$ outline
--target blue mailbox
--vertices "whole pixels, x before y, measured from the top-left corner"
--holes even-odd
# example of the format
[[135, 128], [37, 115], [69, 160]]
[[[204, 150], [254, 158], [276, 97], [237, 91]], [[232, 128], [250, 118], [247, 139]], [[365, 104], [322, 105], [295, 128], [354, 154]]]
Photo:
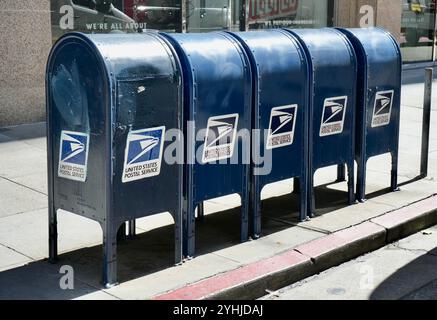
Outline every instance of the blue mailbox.
[[251, 146], [257, 149], [252, 152], [251, 210], [254, 215], [252, 227], [254, 237], [258, 237], [261, 232], [261, 189], [269, 184], [292, 178], [299, 178], [300, 191], [300, 219], [304, 221], [307, 217], [307, 164], [308, 160], [307, 147], [308, 143], [307, 138], [309, 78], [309, 71], [306, 56], [300, 43], [286, 31], [280, 30], [269, 31], [229, 33], [242, 44], [250, 60], [252, 68], [253, 87], [252, 116], [253, 129], [259, 130], [256, 141]]
[[392, 158], [391, 185], [391, 190], [395, 191], [397, 186], [400, 114], [400, 105], [402, 62], [400, 49], [395, 39], [385, 30], [377, 28], [368, 28], [366, 29], [338, 29], [348, 37], [354, 48], [357, 56], [358, 67], [357, 115], [356, 158], [358, 165], [357, 190], [357, 199], [361, 202], [365, 200], [366, 165], [369, 158], [379, 155], [390, 153]]
[[318, 30], [303, 29], [287, 30], [297, 38], [305, 50], [311, 68], [310, 76], [312, 85], [310, 93], [309, 122], [309, 189], [308, 193], [310, 214], [314, 215], [315, 211], [314, 190], [314, 174], [318, 169], [334, 165], [344, 166], [346, 164], [348, 168], [348, 196], [350, 205], [355, 202], [354, 188], [355, 120], [356, 87], [357, 69], [356, 57], [352, 46], [346, 36], [336, 29], [325, 28]]
[[185, 127], [186, 157], [184, 192], [186, 201], [185, 226], [186, 235], [184, 252], [186, 256], [193, 257], [195, 249], [195, 207], [201, 213], [203, 201], [233, 194], [240, 194], [242, 203], [241, 216], [241, 241], [248, 239], [248, 219], [251, 115], [251, 73], [248, 59], [244, 51], [237, 41], [223, 34], [218, 33], [204, 34], [172, 34], [160, 33], [172, 44], [179, 56], [182, 65], [184, 84], [184, 117], [187, 122]]
[[57, 209], [63, 209], [99, 222], [103, 230], [103, 284], [109, 287], [117, 282], [117, 258], [116, 254], [117, 232], [126, 221], [163, 212], [169, 212], [173, 215], [175, 226], [176, 262], [182, 261], [182, 165], [169, 165], [163, 156], [163, 151], [172, 141], [166, 138], [166, 130], [182, 128], [182, 102], [183, 88], [179, 61], [171, 46], [156, 34], [89, 35], [70, 33], [60, 39], [53, 48], [48, 61], [46, 80], [47, 94], [49, 215], [49, 241], [50, 261], [57, 261]]

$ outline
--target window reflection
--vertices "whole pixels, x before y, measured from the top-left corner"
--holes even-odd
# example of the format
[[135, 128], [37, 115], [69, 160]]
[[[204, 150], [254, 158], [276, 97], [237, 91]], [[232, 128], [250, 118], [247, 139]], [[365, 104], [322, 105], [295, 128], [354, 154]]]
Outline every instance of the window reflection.
[[283, 28], [283, 27], [296, 28], [311, 28], [326, 27], [328, 24], [328, 0], [249, 0], [249, 25], [250, 29]]
[[403, 0], [403, 5], [401, 30], [402, 36], [400, 41], [404, 62], [429, 61], [433, 59], [433, 48], [436, 6], [436, 0]]
[[206, 32], [230, 29], [232, 24], [232, 13], [231, 0], [189, 0], [187, 3], [187, 30], [190, 32]]

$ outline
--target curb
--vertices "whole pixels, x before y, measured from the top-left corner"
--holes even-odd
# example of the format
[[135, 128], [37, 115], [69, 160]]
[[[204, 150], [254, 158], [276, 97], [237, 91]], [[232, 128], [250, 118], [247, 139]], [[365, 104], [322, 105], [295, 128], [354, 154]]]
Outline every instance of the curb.
[[437, 224], [437, 196], [432, 196], [428, 198], [362, 223], [309, 242], [265, 260], [258, 261], [244, 266], [183, 287], [151, 298], [155, 300], [195, 300], [212, 299], [243, 300], [256, 299], [268, 294], [267, 290], [275, 291], [311, 276], [375, 250], [434, 225]]

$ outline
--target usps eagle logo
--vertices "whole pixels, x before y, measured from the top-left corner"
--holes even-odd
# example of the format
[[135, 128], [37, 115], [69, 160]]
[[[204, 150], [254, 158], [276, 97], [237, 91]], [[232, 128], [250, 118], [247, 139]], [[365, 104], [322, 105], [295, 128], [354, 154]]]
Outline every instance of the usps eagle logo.
[[325, 99], [323, 110], [321, 126], [320, 131], [320, 136], [322, 137], [340, 134], [343, 132], [348, 99], [347, 95], [346, 96], [338, 97]]
[[269, 131], [266, 147], [267, 150], [288, 146], [293, 144], [296, 122], [298, 106], [296, 105], [291, 105], [289, 106], [285, 106], [274, 108], [272, 109], [270, 118]]
[[227, 115], [209, 118], [208, 121], [202, 157], [203, 163], [207, 163], [214, 162], [225, 159], [232, 158], [236, 141], [236, 137], [239, 115], [237, 114], [230, 114], [232, 115]]
[[124, 166], [123, 171], [122, 182], [125, 183], [144, 179], [156, 176], [160, 174], [165, 133], [165, 127], [156, 127], [158, 128], [153, 128], [131, 131], [128, 135], [126, 145]]
[[375, 98], [375, 102], [372, 120], [372, 128], [380, 127], [388, 125], [390, 123], [392, 107], [393, 104], [394, 90], [389, 91], [385, 91], [377, 92]]
[[76, 181], [85, 182], [87, 173], [88, 150], [89, 142], [89, 135], [85, 133], [66, 131], [62, 131], [61, 133], [59, 158], [58, 175], [60, 177]]

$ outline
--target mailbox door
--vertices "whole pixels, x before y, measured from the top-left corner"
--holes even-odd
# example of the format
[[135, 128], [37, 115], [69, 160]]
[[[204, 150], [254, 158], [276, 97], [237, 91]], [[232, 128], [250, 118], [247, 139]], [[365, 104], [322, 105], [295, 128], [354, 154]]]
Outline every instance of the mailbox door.
[[290, 35], [284, 31], [274, 30], [273, 31], [259, 32], [233, 33], [232, 35], [238, 39], [245, 49], [249, 57], [254, 74], [255, 88], [253, 95], [254, 103], [253, 117], [254, 129], [260, 129], [260, 144], [256, 143], [251, 146], [257, 148], [256, 152], [263, 157], [263, 162], [259, 163], [260, 159], [255, 159], [254, 164], [258, 170], [261, 186], [294, 177], [301, 177], [306, 161], [306, 119], [309, 83], [308, 67], [305, 54], [299, 43]]
[[49, 139], [48, 146], [52, 165], [49, 169], [49, 177], [54, 181], [52, 187], [54, 208], [63, 209], [101, 222], [105, 219], [106, 197], [104, 192], [107, 180], [104, 169], [107, 163], [107, 107], [110, 103], [109, 81], [105, 66], [93, 45], [81, 36], [72, 34], [65, 38], [54, 47], [49, 61], [47, 76], [48, 132]]
[[366, 109], [361, 112], [365, 120], [364, 125], [365, 139], [366, 143], [365, 147], [366, 157], [370, 157], [390, 152], [397, 152], [399, 136], [400, 106], [400, 97], [402, 64], [399, 46], [388, 32], [378, 28], [370, 28], [368, 29], [350, 29], [342, 30], [348, 37], [356, 50], [362, 52], [359, 56], [361, 68], [359, 74], [360, 82], [364, 84], [364, 91], [362, 97], [362, 104], [358, 107]]
[[[193, 200], [198, 202], [236, 193], [242, 193], [247, 185], [248, 174], [250, 138], [241, 136], [237, 133], [245, 128], [249, 134], [251, 127], [251, 74], [247, 57], [238, 43], [222, 34], [214, 33], [208, 35], [200, 34], [162, 34], [171, 41], [177, 51], [184, 69], [185, 83], [185, 116], [189, 122], [186, 129], [187, 149], [187, 163], [193, 169], [188, 171], [194, 191]], [[243, 151], [247, 160], [243, 161]], [[219, 164], [222, 160], [225, 164]]]
[[[181, 144], [176, 141], [181, 138], [182, 108], [182, 83], [180, 66], [176, 56], [166, 42], [157, 35], [148, 33], [133, 36], [134, 41], [124, 43], [125, 34], [113, 39], [112, 43], [105, 42], [101, 47], [102, 52], [107, 53], [114, 78], [114, 99], [115, 111], [113, 115], [113, 151], [114, 155], [113, 172], [113, 183], [114, 215], [122, 221], [128, 220], [168, 211], [173, 215], [177, 214], [182, 196], [182, 166], [176, 157], [181, 155]], [[168, 150], [176, 146], [178, 155]], [[110, 53], [118, 52], [119, 57]], [[97, 42], [102, 38], [95, 36]]]
[[305, 30], [296, 30], [291, 31], [300, 41], [306, 51], [312, 67], [312, 73], [313, 91], [311, 95], [312, 103], [312, 109], [310, 113], [310, 124], [312, 128], [312, 158], [314, 170], [332, 165], [349, 162], [351, 157], [354, 153], [354, 134], [357, 66], [355, 54], [350, 43], [344, 35], [335, 29]]

